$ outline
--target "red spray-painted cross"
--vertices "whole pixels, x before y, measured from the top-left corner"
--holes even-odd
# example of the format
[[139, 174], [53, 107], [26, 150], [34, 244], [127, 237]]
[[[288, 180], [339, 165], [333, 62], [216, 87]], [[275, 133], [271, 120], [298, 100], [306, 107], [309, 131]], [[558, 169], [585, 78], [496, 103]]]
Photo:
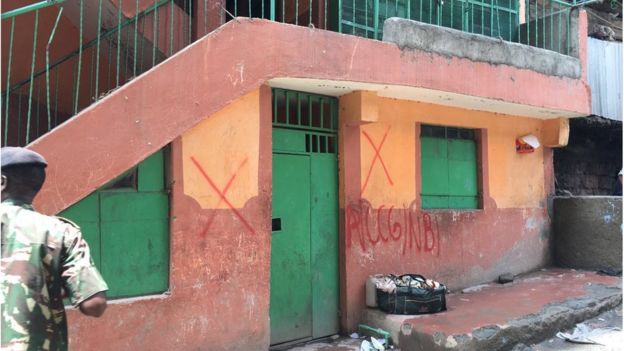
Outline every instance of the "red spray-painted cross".
[[386, 138], [390, 129], [389, 125], [383, 136], [378, 146], [376, 146], [372, 139], [365, 130], [361, 132], [368, 141], [373, 149], [375, 154], [372, 160], [365, 180], [361, 190], [361, 194], [363, 194], [367, 186], [374, 166], [377, 160], [379, 160], [379, 162], [383, 168], [387, 179], [390, 185], [392, 186], [393, 182], [389, 173], [382, 157], [380, 153], [383, 146], [386, 140]]
[[[226, 195], [229, 189], [237, 175], [238, 172], [247, 161], [247, 158], [242, 162], [234, 173], [230, 178], [223, 189], [219, 191], [219, 189], [213, 181], [208, 175], [203, 168], [199, 162], [191, 155], [191, 160], [197, 168], [214, 192], [219, 196], [219, 200], [215, 207], [220, 205], [223, 202], [229, 207], [232, 212], [249, 231], [253, 234], [255, 234], [255, 230], [247, 221], [242, 215], [227, 198]], [[200, 233], [201, 237], [205, 237], [206, 234], [213, 221], [216, 214], [213, 214], [211, 218], [207, 222], [205, 227], [201, 234]]]

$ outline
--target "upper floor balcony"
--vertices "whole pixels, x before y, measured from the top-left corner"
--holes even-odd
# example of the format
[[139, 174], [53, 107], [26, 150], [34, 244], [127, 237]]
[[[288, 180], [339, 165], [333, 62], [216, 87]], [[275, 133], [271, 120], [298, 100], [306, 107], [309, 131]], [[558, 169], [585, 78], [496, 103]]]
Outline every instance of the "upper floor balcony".
[[[54, 128], [126, 83], [172, 56], [190, 44], [230, 21], [241, 22], [243, 17], [257, 18], [395, 43], [402, 47], [497, 64], [507, 64], [520, 69], [530, 69], [545, 74], [583, 80], [577, 18], [574, 10], [588, 2], [581, 0], [299, 0], [52, 0], [45, 1], [9, 0], [3, 2], [2, 25], [2, 145], [25, 145]], [[409, 22], [388, 19], [396, 17], [415, 21]], [[529, 55], [516, 55], [521, 51], [528, 51]]]

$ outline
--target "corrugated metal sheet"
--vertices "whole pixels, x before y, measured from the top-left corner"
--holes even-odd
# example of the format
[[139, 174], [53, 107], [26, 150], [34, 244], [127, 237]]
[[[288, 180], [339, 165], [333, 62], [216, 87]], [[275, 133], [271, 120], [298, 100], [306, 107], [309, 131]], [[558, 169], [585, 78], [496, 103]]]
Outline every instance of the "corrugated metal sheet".
[[592, 38], [588, 38], [588, 78], [592, 93], [592, 114], [615, 120], [622, 120], [622, 86], [623, 82], [622, 77], [623, 72], [622, 63], [622, 43], [605, 41]]

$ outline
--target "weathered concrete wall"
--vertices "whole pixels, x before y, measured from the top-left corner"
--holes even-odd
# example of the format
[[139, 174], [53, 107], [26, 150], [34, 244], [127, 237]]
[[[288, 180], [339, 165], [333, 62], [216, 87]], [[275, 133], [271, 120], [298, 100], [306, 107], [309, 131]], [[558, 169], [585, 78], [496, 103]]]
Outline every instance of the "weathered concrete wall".
[[270, 89], [264, 87], [242, 97], [224, 109], [210, 116], [176, 140], [171, 145], [171, 176], [172, 186], [170, 222], [170, 292], [162, 296], [119, 300], [111, 304], [103, 317], [97, 320], [85, 317], [73, 310], [69, 315], [70, 349], [78, 350], [267, 350], [269, 343], [269, 302], [271, 155], [270, 135], [271, 119]]
[[559, 265], [566, 267], [588, 269], [614, 268], [622, 269], [622, 197], [593, 196], [591, 197], [558, 197], [554, 199], [554, 238], [555, 262]]
[[577, 58], [536, 47], [506, 41], [481, 35], [469, 33], [449, 28], [437, 26], [407, 19], [395, 18], [389, 18], [384, 22], [383, 41], [394, 43], [404, 49], [422, 50], [447, 56], [453, 56], [496, 65], [502, 64], [524, 69], [530, 69], [547, 75], [580, 78], [582, 70], [581, 61]]
[[585, 118], [571, 119], [569, 142], [566, 147], [555, 149], [554, 156], [556, 183], [557, 192], [563, 195], [565, 191], [575, 195], [612, 195], [617, 181], [617, 174], [622, 168], [622, 122], [594, 116]]
[[[545, 196], [553, 191], [552, 149], [542, 148], [531, 154], [516, 154], [514, 143], [516, 137], [529, 133], [539, 135], [546, 127], [544, 121], [378, 97], [362, 94], [360, 99], [341, 98], [340, 107], [341, 172], [342, 246], [342, 306], [344, 330], [353, 330], [360, 320], [365, 304], [365, 279], [371, 273], [420, 273], [445, 283], [453, 289], [494, 280], [500, 274], [510, 272], [516, 274], [534, 269], [550, 263], [550, 222], [545, 206]], [[483, 206], [477, 210], [421, 210], [421, 164], [419, 134], [421, 123], [479, 129], [480, 190]], [[378, 113], [378, 122], [359, 124], [346, 118], [348, 110], [358, 110], [351, 104], [360, 103], [369, 111], [376, 100]]]

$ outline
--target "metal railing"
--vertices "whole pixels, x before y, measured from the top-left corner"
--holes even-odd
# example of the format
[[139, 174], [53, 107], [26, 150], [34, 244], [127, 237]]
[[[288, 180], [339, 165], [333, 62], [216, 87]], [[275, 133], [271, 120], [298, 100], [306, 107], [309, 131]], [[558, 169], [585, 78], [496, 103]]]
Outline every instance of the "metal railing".
[[324, 29], [333, 30], [337, 29], [332, 23], [338, 19], [335, 16], [338, 2], [335, 0], [231, 0], [224, 2], [226, 6], [226, 20], [236, 17], [248, 17], [269, 19], [278, 22]]
[[570, 55], [572, 45], [571, 40], [576, 38], [576, 33], [571, 33], [570, 12], [573, 8], [593, 2], [593, 0], [436, 0], [339, 0], [339, 32], [377, 39], [382, 39], [384, 21], [391, 17], [406, 18], [422, 22], [502, 39], [508, 41], [517, 42]]
[[536, 47], [542, 48], [561, 53], [566, 55], [577, 54], [572, 52], [576, 45], [572, 42], [577, 40], [578, 33], [572, 33], [571, 12], [574, 8], [594, 2], [596, 0], [565, 0], [531, 1], [527, 0], [525, 4], [525, 10], [523, 23], [519, 25], [514, 41]]
[[329, 21], [335, 21], [329, 0], [82, 0], [47, 0], [2, 12], [2, 27], [9, 35], [2, 47], [3, 66], [1, 104], [2, 145], [25, 145], [51, 130], [112, 91], [158, 64], [195, 40], [238, 16], [270, 19], [276, 21], [330, 30]]
[[518, 21], [518, 2], [513, 0], [411, 0], [341, 0], [340, 31], [377, 39], [381, 39], [384, 20], [391, 17], [400, 17], [474, 33], [511, 40], [514, 36]]
[[[59, 1], [45, 1], [1, 14], [3, 29], [9, 29], [8, 43], [3, 43], [2, 118], [2, 145], [26, 145], [100, 99], [108, 93], [161, 62], [191, 42], [192, 17], [188, 15], [192, 1], [161, 0], [141, 8], [139, 0], [131, 0], [135, 7], [128, 13], [121, 0], [117, 0], [118, 7], [111, 10], [109, 0], [78, 0], [71, 3]], [[30, 29], [29, 31], [18, 31], [15, 27]]]
[[9, 38], [2, 42], [2, 76], [1, 113], [2, 145], [25, 145], [62, 123], [112, 91], [166, 59], [197, 39], [236, 17], [253, 17], [378, 39], [382, 38], [384, 20], [391, 17], [401, 17], [544, 48], [570, 55], [570, 39], [576, 39], [575, 33], [570, 33], [570, 9], [583, 4], [582, 0], [527, 0], [522, 6], [518, 0], [89, 0], [49, 0], [2, 12], [2, 28]]

